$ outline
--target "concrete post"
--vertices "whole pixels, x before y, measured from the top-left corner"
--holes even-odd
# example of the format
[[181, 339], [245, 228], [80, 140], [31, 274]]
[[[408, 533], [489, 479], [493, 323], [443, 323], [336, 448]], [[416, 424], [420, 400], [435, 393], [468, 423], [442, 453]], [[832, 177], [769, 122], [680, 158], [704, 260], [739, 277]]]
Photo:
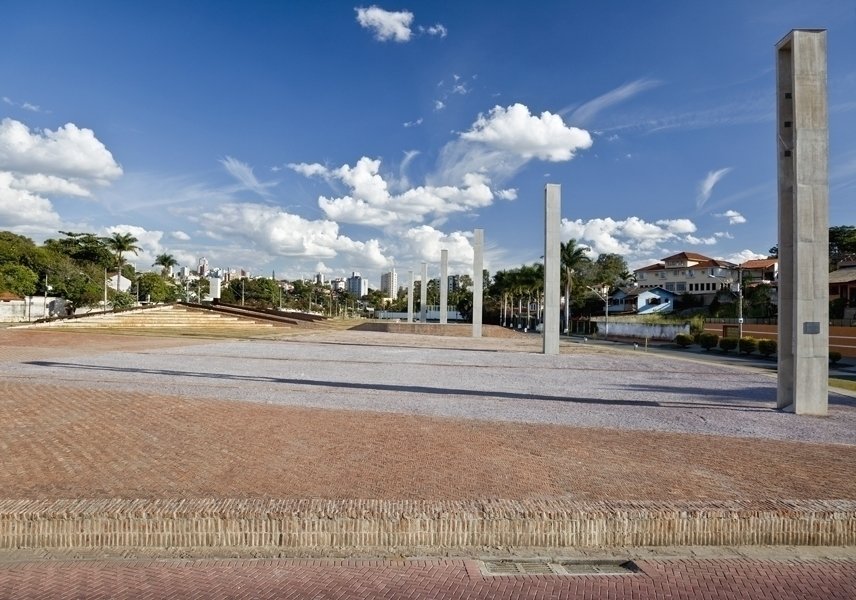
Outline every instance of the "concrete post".
[[543, 354], [559, 355], [559, 346], [560, 324], [559, 320], [560, 298], [560, 220], [561, 186], [557, 184], [546, 184], [545, 189], [545, 232], [544, 263], [544, 309], [543, 332]]
[[440, 295], [440, 311], [439, 320], [440, 324], [447, 324], [448, 310], [447, 304], [448, 302], [448, 250], [444, 249], [441, 252]]
[[801, 414], [826, 415], [828, 407], [828, 224], [828, 148], [827, 75], [827, 38], [825, 30], [793, 30], [776, 45], [777, 65], [777, 142], [779, 234], [778, 365], [777, 407]]
[[414, 301], [413, 294], [415, 279], [413, 270], [409, 270], [409, 283], [407, 295], [407, 308], [408, 314], [407, 319], [407, 323], [413, 323], [414, 309]]
[[475, 229], [473, 247], [474, 251], [473, 266], [473, 292], [472, 315], [472, 337], [477, 338], [482, 337], [483, 297], [483, 265], [484, 233], [484, 229]]
[[423, 262], [421, 266], [420, 307], [420, 322], [424, 324], [427, 322], [427, 292], [428, 278], [427, 263]]

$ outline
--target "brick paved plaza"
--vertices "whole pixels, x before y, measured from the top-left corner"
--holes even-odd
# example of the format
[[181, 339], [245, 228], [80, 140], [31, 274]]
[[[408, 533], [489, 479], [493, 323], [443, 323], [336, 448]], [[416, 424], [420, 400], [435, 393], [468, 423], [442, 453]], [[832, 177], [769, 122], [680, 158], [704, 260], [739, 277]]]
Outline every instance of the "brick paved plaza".
[[[811, 509], [813, 515], [848, 514], [828, 535], [850, 535], [856, 503], [856, 403], [844, 396], [831, 396], [829, 418], [803, 417], [775, 412], [775, 378], [757, 371], [581, 345], [563, 346], [561, 356], [539, 356], [535, 337], [473, 339], [327, 330], [292, 332], [255, 339], [211, 339], [9, 329], [0, 331], [0, 507], [6, 522], [63, 512], [122, 505], [122, 511], [175, 512], [176, 503], [208, 502], [243, 510], [272, 503], [328, 502], [317, 511], [387, 511], [403, 505], [422, 514], [486, 510], [531, 514], [548, 509], [563, 514], [579, 506], [673, 509], [692, 507], [770, 514]], [[811, 597], [808, 590], [827, 589], [826, 597], [841, 597], [856, 578], [852, 556], [844, 560], [773, 563], [743, 559], [712, 565], [692, 560], [640, 563], [642, 574], [609, 578], [481, 580], [462, 559], [404, 565], [394, 563], [325, 565], [295, 562], [118, 563], [109, 561], [86, 566], [62, 561], [0, 560], [0, 598], [20, 597], [27, 588], [49, 597], [73, 571], [82, 597], [132, 597], [137, 585], [161, 585], [177, 591], [197, 580], [237, 577], [248, 584], [239, 597], [282, 597], [275, 582], [287, 582], [294, 597], [333, 597], [342, 586], [359, 590], [353, 597], [401, 597], [405, 580], [430, 597], [465, 595], [476, 597], [548, 597], [586, 592], [592, 597], [647, 597], [671, 592], [673, 597]], [[112, 582], [114, 593], [98, 596], [102, 580]]]

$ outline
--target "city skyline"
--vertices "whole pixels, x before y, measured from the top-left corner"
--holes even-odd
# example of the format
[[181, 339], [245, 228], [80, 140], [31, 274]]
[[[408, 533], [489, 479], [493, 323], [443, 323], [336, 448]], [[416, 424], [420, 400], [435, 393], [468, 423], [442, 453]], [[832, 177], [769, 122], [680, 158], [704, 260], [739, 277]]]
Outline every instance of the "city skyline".
[[141, 255], [127, 259], [145, 271], [159, 253], [169, 253], [191, 269], [203, 255], [215, 267], [279, 274], [290, 279], [321, 273], [330, 278], [361, 272], [376, 287], [383, 272], [418, 273], [424, 261], [435, 278], [442, 248], [449, 250], [450, 272], [471, 273], [473, 228], [485, 229], [485, 267], [492, 272], [534, 262], [543, 254], [543, 185], [562, 184], [562, 240], [573, 238], [593, 252], [622, 254], [632, 270], [684, 250], [738, 263], [764, 254], [776, 243], [774, 44], [793, 28], [821, 27], [829, 30], [830, 225], [853, 225], [856, 165], [856, 7], [844, 0], [815, 3], [728, 0], [710, 5], [671, 1], [648, 7], [625, 1], [606, 6], [560, 2], [476, 2], [447, 6], [418, 2], [302, 4], [232, 3], [118, 5], [96, 2], [74, 7], [60, 2], [20, 3], [5, 9], [10, 27], [0, 47], [0, 159], [0, 227], [41, 241], [62, 231], [127, 232], [137, 237]]

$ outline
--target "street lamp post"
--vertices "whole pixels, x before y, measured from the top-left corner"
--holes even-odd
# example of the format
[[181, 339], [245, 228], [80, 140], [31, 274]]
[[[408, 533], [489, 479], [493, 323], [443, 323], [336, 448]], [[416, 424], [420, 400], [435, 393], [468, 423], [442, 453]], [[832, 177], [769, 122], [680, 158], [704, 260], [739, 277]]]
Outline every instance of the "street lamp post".
[[[737, 284], [738, 302], [737, 310], [738, 332], [738, 340], [743, 339], [743, 325], [744, 321], [743, 316], [743, 304], [742, 267], [738, 267], [738, 280]], [[729, 277], [716, 276], [711, 274], [707, 277], [718, 279], [722, 279], [728, 281], [729, 283], [733, 283], [733, 278]]]
[[609, 325], [608, 316], [609, 298], [609, 294], [610, 286], [607, 284], [603, 284], [599, 290], [595, 288], [590, 286], [585, 286], [590, 290], [595, 293], [598, 297], [604, 301], [605, 307], [605, 339], [609, 338], [608, 337], [609, 331], [608, 327]]

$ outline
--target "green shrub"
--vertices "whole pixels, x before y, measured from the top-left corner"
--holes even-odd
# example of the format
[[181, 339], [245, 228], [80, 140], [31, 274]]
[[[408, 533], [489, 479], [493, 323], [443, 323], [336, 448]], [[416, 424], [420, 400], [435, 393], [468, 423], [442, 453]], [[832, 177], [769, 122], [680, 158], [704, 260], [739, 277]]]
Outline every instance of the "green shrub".
[[841, 360], [842, 356], [843, 355], [839, 352], [835, 351], [830, 351], [829, 354], [829, 358], [830, 364], [834, 365]]
[[718, 345], [719, 341], [719, 337], [717, 334], [709, 332], [702, 332], [699, 337], [699, 345], [705, 349], [710, 350]]
[[681, 333], [676, 336], [674, 342], [682, 348], [686, 348], [690, 346], [693, 342], [693, 336], [687, 334]]
[[757, 340], [750, 336], [745, 336], [739, 339], [738, 351], [743, 354], [752, 354], [757, 348]]
[[724, 353], [728, 353], [731, 350], [737, 349], [738, 342], [737, 338], [724, 337], [719, 340], [719, 347]]
[[758, 351], [762, 356], [767, 357], [772, 355], [776, 353], [777, 349], [777, 343], [775, 340], [767, 339], [760, 339], [757, 343], [758, 347]]

